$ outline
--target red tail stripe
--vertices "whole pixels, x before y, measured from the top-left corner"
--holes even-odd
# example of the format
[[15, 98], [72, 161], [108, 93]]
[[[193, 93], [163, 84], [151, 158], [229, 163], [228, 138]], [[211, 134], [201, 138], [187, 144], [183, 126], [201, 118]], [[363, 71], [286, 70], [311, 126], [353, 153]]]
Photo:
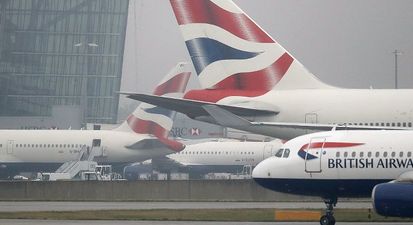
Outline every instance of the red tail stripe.
[[258, 71], [253, 72], [241, 73], [233, 75], [223, 80], [216, 84], [213, 88], [220, 89], [238, 89], [245, 90], [264, 91], [268, 91], [272, 89], [281, 79], [285, 74], [291, 65], [294, 59], [287, 53], [285, 53], [268, 67]]
[[246, 15], [233, 13], [225, 10], [208, 0], [170, 0], [171, 4], [179, 25], [194, 23], [205, 23], [218, 26], [239, 37], [245, 40], [264, 43], [275, 43], [272, 39], [249, 18]]
[[179, 74], [178, 74], [173, 77], [172, 78], [157, 86], [157, 87], [153, 93], [155, 95], [161, 96], [162, 95], [169, 93], [182, 93], [184, 92], [190, 77], [191, 72], [184, 72]]
[[294, 59], [287, 53], [285, 53], [271, 65], [264, 69], [258, 71], [252, 72], [235, 74], [219, 82], [210, 90], [193, 90], [186, 93], [184, 98], [188, 99], [211, 102], [216, 102], [228, 96], [237, 96], [254, 97], [262, 95], [266, 93], [276, 85], [286, 73], [290, 67]]
[[317, 148], [322, 148], [320, 147], [327, 148], [339, 148], [352, 147], [362, 145], [364, 145], [364, 143], [354, 143], [336, 142], [316, 142], [312, 143], [309, 143], [302, 146], [300, 150], [304, 150], [308, 148], [310, 149]]
[[158, 138], [159, 140], [169, 148], [174, 151], [178, 152], [184, 149], [185, 145], [179, 142], [173, 140], [169, 140], [168, 138], [169, 132], [165, 129], [159, 125], [151, 121], [147, 121], [139, 119], [132, 115], [128, 118], [127, 122], [134, 132], [141, 134], [151, 134]]

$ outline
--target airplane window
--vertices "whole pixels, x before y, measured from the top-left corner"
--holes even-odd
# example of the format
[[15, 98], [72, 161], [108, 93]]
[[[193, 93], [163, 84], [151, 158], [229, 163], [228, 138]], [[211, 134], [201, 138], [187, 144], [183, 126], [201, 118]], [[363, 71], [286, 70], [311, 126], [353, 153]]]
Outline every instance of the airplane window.
[[386, 126], [390, 126], [390, 123], [386, 123]]
[[374, 126], [374, 123], [370, 123], [370, 126]]
[[368, 152], [368, 157], [370, 158], [372, 156], [372, 152]]
[[408, 156], [410, 159], [411, 155], [411, 152], [408, 152], [407, 154], [407, 158]]
[[16, 149], [18, 146], [18, 144], [16, 144]]
[[284, 150], [285, 149], [280, 149], [276, 152], [275, 157], [281, 158], [279, 157], [281, 157]]
[[391, 157], [395, 157], [396, 155], [395, 151], [394, 153], [393, 151], [391, 154]]
[[380, 155], [380, 152], [376, 152], [375, 155], [377, 157], [381, 156]]
[[[26, 147], [26, 144], [24, 144], [24, 147]], [[0, 146], [1, 148], [1, 144]]]
[[66, 148], [66, 144], [64, 144], [63, 147]]
[[394, 121], [392, 124], [393, 128], [395, 125]]
[[356, 152], [352, 152], [352, 157], [356, 157]]
[[388, 153], [386, 152], [384, 152], [383, 155], [383, 157], [387, 157]]
[[403, 153], [402, 150], [399, 154], [399, 157], [402, 158], [403, 157]]
[[346, 158], [348, 156], [348, 152], [344, 152], [344, 157]]
[[406, 127], [406, 122], [403, 122], [403, 127]]
[[38, 148], [38, 144], [36, 144], [35, 147]]
[[411, 127], [412, 125], [412, 123], [410, 121], [408, 124], [408, 127]]
[[384, 124], [382, 121], [381, 126], [385, 126], [385, 122]]
[[379, 126], [379, 123], [375, 123], [376, 126]]
[[399, 123], [398, 121], [397, 126], [400, 127], [401, 125], [400, 121]]
[[339, 158], [340, 156], [340, 152], [336, 152], [336, 157]]
[[360, 156], [361, 158], [364, 157], [364, 152], [360, 152]]
[[74, 148], [74, 144], [72, 144], [71, 147]]
[[285, 149], [284, 151], [283, 158], [288, 158], [290, 153], [290, 150], [289, 149]]

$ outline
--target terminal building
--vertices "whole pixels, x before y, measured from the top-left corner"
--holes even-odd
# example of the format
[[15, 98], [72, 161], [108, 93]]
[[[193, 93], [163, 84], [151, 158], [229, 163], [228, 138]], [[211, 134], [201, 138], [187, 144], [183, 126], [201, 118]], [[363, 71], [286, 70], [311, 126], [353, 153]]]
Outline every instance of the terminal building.
[[1, 0], [0, 5], [0, 129], [41, 129], [56, 128], [65, 129], [69, 127], [76, 129], [83, 127], [87, 123], [116, 123], [117, 117], [119, 97], [116, 93], [120, 88], [124, 47], [129, 0]]

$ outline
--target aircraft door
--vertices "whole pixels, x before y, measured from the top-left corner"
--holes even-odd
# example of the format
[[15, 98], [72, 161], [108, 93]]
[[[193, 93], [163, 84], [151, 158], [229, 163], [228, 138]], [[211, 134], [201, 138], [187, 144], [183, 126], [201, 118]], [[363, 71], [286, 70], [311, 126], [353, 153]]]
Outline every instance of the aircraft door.
[[[318, 123], [318, 117], [316, 113], [306, 113], [305, 116], [305, 123], [314, 124]], [[314, 131], [310, 130], [306, 130], [306, 133], [311, 133]]]
[[305, 171], [308, 173], [320, 173], [322, 172], [321, 167], [322, 158], [324, 149], [324, 146], [326, 138], [324, 137], [320, 137], [316, 138], [312, 138], [306, 148], [307, 149], [303, 149], [305, 152]]
[[8, 140], [7, 143], [7, 151], [6, 149], [7, 153], [8, 154], [13, 154], [14, 142], [14, 140]]
[[272, 151], [273, 146], [269, 144], [268, 144], [264, 146], [263, 155], [263, 159], [265, 159], [273, 155], [274, 155]]

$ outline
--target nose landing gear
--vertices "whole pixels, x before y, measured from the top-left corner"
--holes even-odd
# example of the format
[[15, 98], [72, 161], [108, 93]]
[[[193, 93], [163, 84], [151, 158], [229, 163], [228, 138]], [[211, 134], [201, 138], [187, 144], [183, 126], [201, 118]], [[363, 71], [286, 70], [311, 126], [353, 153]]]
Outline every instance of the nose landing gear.
[[325, 215], [323, 215], [320, 219], [320, 225], [335, 225], [336, 220], [335, 219], [333, 215], [334, 214], [333, 209], [334, 211], [334, 206], [336, 206], [337, 202], [337, 198], [332, 198], [324, 200], [325, 204], [326, 204], [326, 208]]

